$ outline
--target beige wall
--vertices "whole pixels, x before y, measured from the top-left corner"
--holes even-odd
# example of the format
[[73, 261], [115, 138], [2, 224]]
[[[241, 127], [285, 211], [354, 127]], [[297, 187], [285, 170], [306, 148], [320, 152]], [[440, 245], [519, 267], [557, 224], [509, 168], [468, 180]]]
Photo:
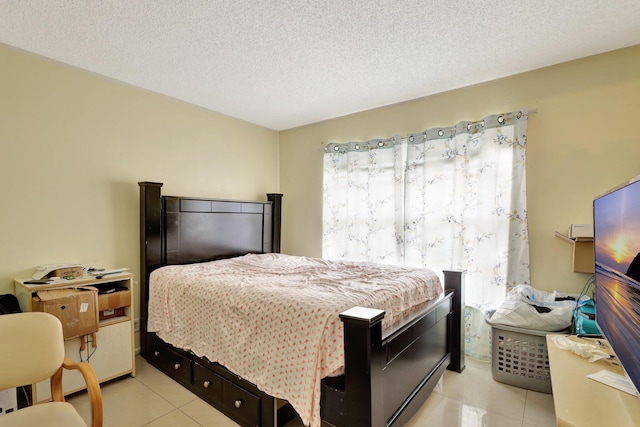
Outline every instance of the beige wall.
[[253, 200], [265, 200], [265, 193], [279, 191], [278, 136], [277, 132], [201, 109], [197, 107], [0, 45], [0, 197], [0, 293], [13, 293], [13, 277], [29, 277], [37, 265], [53, 263], [74, 262], [103, 267], [129, 267], [139, 277], [139, 219], [138, 180], [164, 182], [163, 194], [186, 195]]
[[570, 272], [570, 245], [554, 237], [555, 230], [565, 231], [570, 223], [591, 222], [591, 202], [594, 196], [639, 173], [640, 143], [634, 120], [640, 111], [640, 45], [630, 48], [494, 81], [278, 133], [0, 45], [0, 141], [2, 166], [0, 170], [0, 293], [13, 292], [12, 278], [29, 276], [37, 264], [73, 262], [110, 267], [129, 267], [138, 275], [138, 180], [164, 181], [164, 194], [261, 200], [265, 192], [280, 191], [285, 194], [283, 213], [283, 251], [291, 254], [321, 256], [322, 157], [324, 144], [404, 134], [525, 107], [538, 112], [530, 116], [527, 166], [532, 283], [536, 288], [579, 291], [589, 275]]
[[571, 245], [553, 236], [556, 230], [566, 233], [570, 223], [591, 223], [591, 204], [594, 197], [629, 178], [640, 175], [640, 138], [637, 126], [640, 108], [640, 45], [629, 48], [432, 96], [285, 131], [280, 133], [280, 174], [281, 190], [284, 194], [283, 217], [283, 252], [300, 255], [320, 256], [322, 229], [322, 161], [324, 144], [331, 142], [362, 141], [377, 137], [384, 138], [397, 134], [404, 135], [434, 127], [452, 125], [464, 120], [477, 120], [489, 114], [512, 111], [524, 107], [538, 112], [530, 115], [528, 131], [527, 182], [532, 286], [546, 290], [555, 289], [578, 292], [590, 275], [571, 272]]

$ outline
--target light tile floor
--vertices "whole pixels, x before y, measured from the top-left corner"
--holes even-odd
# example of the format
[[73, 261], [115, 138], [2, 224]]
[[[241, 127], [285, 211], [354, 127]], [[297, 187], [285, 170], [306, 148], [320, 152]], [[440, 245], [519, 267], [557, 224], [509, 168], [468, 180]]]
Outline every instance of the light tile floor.
[[[446, 371], [441, 389], [433, 393], [405, 427], [456, 427], [485, 427], [552, 427], [556, 427], [552, 395], [534, 392], [493, 381], [489, 364], [467, 359], [467, 366], [462, 374]], [[128, 377], [102, 384], [104, 416], [104, 427], [176, 427], [236, 427], [237, 425], [209, 405], [150, 365], [139, 355], [136, 359], [136, 378]], [[87, 395], [80, 393], [66, 399], [77, 408], [86, 420], [90, 420]], [[302, 427], [300, 419], [289, 422], [286, 427]]]

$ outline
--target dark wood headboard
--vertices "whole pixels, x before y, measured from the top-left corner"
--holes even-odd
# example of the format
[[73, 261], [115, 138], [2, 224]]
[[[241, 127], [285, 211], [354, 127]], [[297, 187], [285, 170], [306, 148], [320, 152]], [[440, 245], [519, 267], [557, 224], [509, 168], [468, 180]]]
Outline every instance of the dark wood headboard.
[[140, 315], [141, 349], [144, 356], [146, 349], [148, 286], [149, 273], [163, 265], [203, 262], [254, 253], [280, 252], [282, 194], [274, 193], [267, 194], [267, 201], [239, 201], [170, 196], [161, 196], [162, 183], [148, 182], [139, 182], [140, 190]]

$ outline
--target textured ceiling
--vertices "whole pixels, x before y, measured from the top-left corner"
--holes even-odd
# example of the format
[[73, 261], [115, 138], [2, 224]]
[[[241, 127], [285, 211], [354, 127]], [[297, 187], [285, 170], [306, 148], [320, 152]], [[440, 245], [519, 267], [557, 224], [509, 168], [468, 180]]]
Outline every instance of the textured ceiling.
[[0, 0], [0, 42], [272, 129], [281, 130], [436, 93], [640, 43], [640, 0], [539, 0], [535, 1], [493, 0], [309, 0], [257, 1], [235, 0]]

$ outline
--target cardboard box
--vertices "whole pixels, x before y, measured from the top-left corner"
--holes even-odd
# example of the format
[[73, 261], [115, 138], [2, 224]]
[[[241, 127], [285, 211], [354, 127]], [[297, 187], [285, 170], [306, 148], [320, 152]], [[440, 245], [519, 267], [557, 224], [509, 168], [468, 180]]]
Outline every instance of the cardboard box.
[[570, 224], [569, 237], [570, 239], [583, 238], [593, 238], [594, 234], [593, 225], [591, 224]]
[[121, 290], [112, 293], [100, 294], [98, 296], [98, 300], [99, 320], [104, 320], [125, 315], [124, 308], [131, 304], [131, 290]]
[[55, 269], [46, 276], [49, 277], [73, 278], [78, 278], [83, 275], [83, 271], [82, 267], [68, 267], [66, 268]]
[[124, 307], [119, 307], [121, 308], [109, 309], [99, 311], [99, 319], [100, 321], [117, 317], [120, 317], [125, 315]]
[[73, 288], [46, 290], [38, 291], [36, 296], [32, 298], [32, 310], [51, 313], [60, 319], [63, 329], [63, 334], [65, 340], [94, 333], [98, 331], [98, 300], [97, 289], [92, 287], [83, 287], [81, 288]]
[[101, 311], [129, 306], [131, 303], [131, 290], [122, 290], [111, 293], [103, 294], [98, 294], [98, 310]]

